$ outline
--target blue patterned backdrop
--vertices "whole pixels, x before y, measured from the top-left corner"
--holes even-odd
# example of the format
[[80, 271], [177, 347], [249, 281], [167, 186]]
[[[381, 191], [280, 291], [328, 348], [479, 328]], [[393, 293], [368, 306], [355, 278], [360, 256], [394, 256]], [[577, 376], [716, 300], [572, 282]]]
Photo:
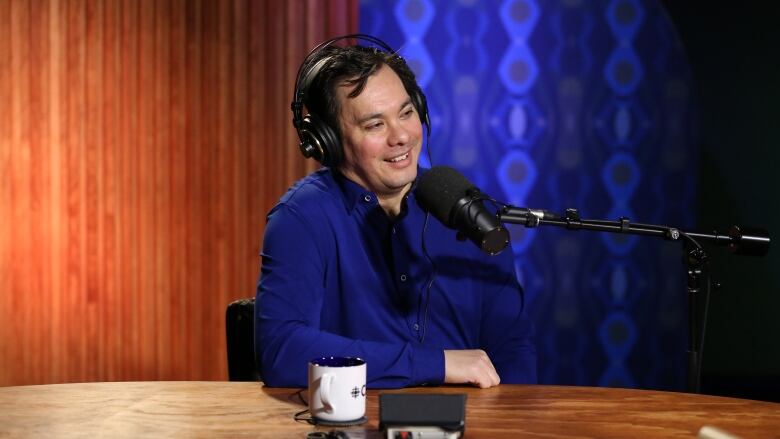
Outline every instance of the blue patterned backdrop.
[[[594, 1], [578, 0], [439, 0], [361, 1], [360, 30], [384, 39], [410, 62], [429, 101], [433, 133], [430, 139], [431, 158], [422, 158], [422, 164], [453, 165], [485, 192], [512, 204], [562, 212], [569, 207], [579, 208], [583, 218], [615, 220], [623, 216], [639, 222], [693, 227], [698, 160], [691, 75], [684, 51], [660, 2], [633, 0]], [[648, 238], [547, 228], [510, 227], [518, 275], [526, 291], [526, 303], [537, 328], [540, 383], [683, 389], [686, 370], [687, 308], [680, 244]]]

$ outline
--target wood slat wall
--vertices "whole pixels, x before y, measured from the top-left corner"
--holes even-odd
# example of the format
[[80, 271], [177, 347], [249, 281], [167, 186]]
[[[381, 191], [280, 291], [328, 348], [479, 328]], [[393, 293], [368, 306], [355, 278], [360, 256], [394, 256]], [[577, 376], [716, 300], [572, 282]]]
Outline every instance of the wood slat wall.
[[301, 1], [199, 0], [0, 0], [0, 385], [123, 380], [221, 380], [227, 378], [223, 311], [231, 300], [254, 295], [265, 214], [292, 182], [317, 165], [300, 157], [288, 107], [299, 62], [316, 41], [357, 30], [358, 0]]

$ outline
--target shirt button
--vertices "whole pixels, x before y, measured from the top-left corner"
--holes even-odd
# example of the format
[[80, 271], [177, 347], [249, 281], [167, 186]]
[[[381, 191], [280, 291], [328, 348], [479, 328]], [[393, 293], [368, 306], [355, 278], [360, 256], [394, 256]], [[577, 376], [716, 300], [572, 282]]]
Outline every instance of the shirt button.
[[364, 197], [364, 201], [367, 202], [371, 202], [372, 198], [370, 195], [365, 195]]
[[405, 282], [407, 280], [407, 276], [404, 274], [403, 273], [400, 277], [401, 282]]
[[416, 322], [413, 326], [413, 327], [415, 331], [419, 331], [419, 326]]

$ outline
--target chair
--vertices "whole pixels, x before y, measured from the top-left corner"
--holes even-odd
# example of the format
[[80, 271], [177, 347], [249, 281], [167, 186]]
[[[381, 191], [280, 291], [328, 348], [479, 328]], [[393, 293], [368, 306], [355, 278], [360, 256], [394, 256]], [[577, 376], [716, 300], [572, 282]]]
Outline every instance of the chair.
[[228, 305], [226, 311], [226, 329], [229, 381], [257, 381], [261, 380], [256, 363], [254, 337], [254, 318], [255, 298], [236, 300]]

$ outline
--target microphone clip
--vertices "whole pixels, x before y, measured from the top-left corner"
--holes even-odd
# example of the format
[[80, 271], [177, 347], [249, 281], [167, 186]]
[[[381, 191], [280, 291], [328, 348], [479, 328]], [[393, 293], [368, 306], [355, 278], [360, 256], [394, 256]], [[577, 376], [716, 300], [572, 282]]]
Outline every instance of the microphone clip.
[[579, 230], [582, 226], [582, 221], [578, 209], [574, 208], [567, 208], [565, 212], [565, 219], [567, 224], [566, 228], [573, 230]]

